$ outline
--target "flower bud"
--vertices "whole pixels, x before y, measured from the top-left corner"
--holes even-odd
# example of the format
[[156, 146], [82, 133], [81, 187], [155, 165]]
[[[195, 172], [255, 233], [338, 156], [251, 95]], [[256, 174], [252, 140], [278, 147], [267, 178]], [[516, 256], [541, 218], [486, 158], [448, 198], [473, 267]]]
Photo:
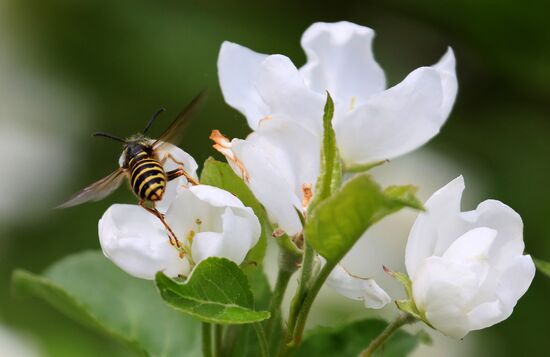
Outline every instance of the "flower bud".
[[464, 183], [461, 175], [432, 195], [425, 205], [427, 211], [419, 215], [412, 228], [406, 248], [406, 268], [412, 283], [412, 297], [419, 314], [432, 326], [448, 336], [462, 338], [470, 331], [486, 328], [504, 320], [510, 316], [518, 300], [527, 290], [533, 279], [535, 271], [534, 263], [529, 255], [524, 255], [523, 224], [520, 216], [511, 208], [496, 200], [485, 200], [474, 211], [460, 212], [460, 204]]

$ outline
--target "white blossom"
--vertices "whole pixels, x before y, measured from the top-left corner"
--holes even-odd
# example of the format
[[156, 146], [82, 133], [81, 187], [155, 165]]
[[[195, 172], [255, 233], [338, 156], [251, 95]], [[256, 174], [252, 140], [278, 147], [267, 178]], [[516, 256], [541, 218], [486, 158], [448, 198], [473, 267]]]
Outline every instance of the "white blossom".
[[[271, 221], [291, 236], [302, 231], [302, 224], [296, 210], [306, 210], [319, 174], [323, 111], [327, 90], [335, 100], [333, 123], [338, 147], [345, 166], [362, 165], [393, 158], [416, 149], [436, 135], [450, 113], [457, 91], [454, 54], [450, 49], [435, 66], [418, 68], [397, 85], [387, 89], [383, 71], [375, 60], [372, 51], [373, 30], [347, 22], [333, 23], [315, 23], [302, 35], [302, 44], [307, 56], [307, 62], [300, 70], [285, 56], [259, 54], [233, 43], [226, 42], [222, 45], [218, 60], [218, 70], [222, 92], [227, 103], [243, 113], [254, 132], [244, 140], [235, 139], [230, 141], [215, 130], [211, 137], [216, 143], [215, 148], [224, 154], [233, 168], [247, 183], [260, 202], [264, 205]], [[389, 296], [371, 279], [350, 275], [343, 266], [338, 266], [327, 282], [346, 296], [363, 300], [367, 307], [381, 307], [390, 301]]]
[[454, 55], [450, 49], [435, 66], [418, 68], [397, 85], [387, 89], [383, 71], [374, 59], [371, 51], [374, 30], [347, 22], [313, 24], [302, 36], [302, 45], [309, 61], [299, 70], [286, 56], [259, 54], [233, 43], [226, 42], [222, 45], [218, 60], [218, 69], [221, 87], [226, 102], [243, 113], [254, 132], [244, 140], [236, 139], [229, 141], [219, 135], [213, 135], [217, 148], [225, 154], [237, 173], [246, 179], [251, 189], [265, 207], [271, 220], [290, 235], [298, 234], [302, 228], [296, 209], [304, 209], [304, 187], [314, 187], [319, 172], [320, 146], [322, 139], [322, 119], [327, 89], [335, 100], [334, 128], [340, 153], [346, 166], [366, 164], [397, 157], [421, 146], [436, 134], [447, 118], [454, 102], [457, 90]]
[[510, 316], [519, 298], [526, 292], [534, 277], [535, 269], [533, 261], [529, 255], [524, 255], [523, 224], [520, 216], [511, 208], [496, 200], [485, 200], [474, 211], [460, 212], [460, 205], [464, 184], [463, 178], [460, 176], [433, 194], [426, 204], [427, 212], [419, 215], [412, 228], [406, 248], [406, 268], [412, 284], [414, 302], [421, 313], [431, 325], [445, 334], [457, 338], [462, 338], [470, 331], [486, 328], [504, 320]]
[[162, 271], [171, 277], [188, 276], [194, 266], [209, 257], [224, 257], [238, 264], [242, 263], [247, 253], [258, 241], [261, 230], [259, 222], [251, 208], [245, 207], [240, 200], [226, 191], [207, 185], [198, 185], [180, 190], [167, 208], [165, 220], [178, 239], [179, 247], [175, 243], [170, 241], [168, 231], [158, 218], [138, 205], [118, 204], [112, 205], [104, 214], [99, 223], [99, 237], [103, 253], [123, 270], [134, 276], [145, 279], [153, 279], [157, 272]]

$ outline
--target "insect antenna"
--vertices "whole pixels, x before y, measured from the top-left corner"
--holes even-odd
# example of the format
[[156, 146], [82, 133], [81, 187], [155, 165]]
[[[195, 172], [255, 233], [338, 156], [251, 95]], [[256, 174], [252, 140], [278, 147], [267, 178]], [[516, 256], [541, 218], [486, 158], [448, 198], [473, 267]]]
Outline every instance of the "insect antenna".
[[147, 124], [142, 132], [142, 134], [145, 134], [149, 129], [158, 116], [165, 111], [165, 108], [160, 108], [153, 114], [147, 123]]
[[126, 140], [123, 139], [112, 134], [107, 133], [103, 132], [96, 132], [92, 134], [92, 136], [97, 137], [103, 137], [110, 138], [110, 139], [124, 143], [126, 143]]

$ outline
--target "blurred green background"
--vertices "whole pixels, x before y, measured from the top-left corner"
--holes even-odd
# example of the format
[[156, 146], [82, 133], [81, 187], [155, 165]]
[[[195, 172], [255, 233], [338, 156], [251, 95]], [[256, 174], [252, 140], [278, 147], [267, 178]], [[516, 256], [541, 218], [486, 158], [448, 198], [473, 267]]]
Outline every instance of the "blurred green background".
[[[128, 190], [121, 190], [107, 200], [60, 211], [50, 209], [77, 190], [114, 169], [120, 151], [117, 143], [89, 137], [92, 131], [102, 130], [125, 136], [140, 130], [152, 112], [163, 105], [169, 111], [152, 131], [156, 134], [201, 88], [208, 88], [210, 97], [187, 131], [183, 147], [200, 162], [214, 154], [207, 136], [216, 127], [231, 137], [243, 137], [249, 132], [243, 117], [224, 103], [217, 81], [216, 64], [218, 50], [223, 40], [234, 41], [260, 52], [288, 54], [298, 66], [306, 60], [298, 42], [302, 33], [312, 22], [347, 20], [376, 29], [377, 35], [374, 46], [376, 56], [387, 74], [391, 86], [416, 67], [435, 63], [449, 44], [455, 49], [460, 90], [454, 111], [440, 135], [427, 146], [476, 173], [484, 185], [484, 196], [502, 200], [519, 212], [524, 220], [527, 252], [550, 261], [550, 237], [548, 230], [550, 187], [550, 27], [548, 21], [550, 6], [545, 0], [522, 1], [348, 1], [332, 2], [279, 0], [275, 2], [219, 1], [120, 1], [17, 0], [0, 2], [0, 147], [8, 159], [2, 166], [2, 190], [8, 195], [0, 205], [0, 323], [23, 334], [46, 356], [132, 355], [124, 348], [80, 327], [39, 301], [12, 296], [8, 282], [13, 268], [22, 267], [37, 273], [56, 260], [73, 252], [99, 248], [96, 223], [110, 203], [135, 201]], [[488, 330], [476, 333], [484, 347], [483, 356], [542, 355], [547, 349], [550, 291], [550, 280], [538, 274], [530, 290], [519, 302], [511, 318]]]

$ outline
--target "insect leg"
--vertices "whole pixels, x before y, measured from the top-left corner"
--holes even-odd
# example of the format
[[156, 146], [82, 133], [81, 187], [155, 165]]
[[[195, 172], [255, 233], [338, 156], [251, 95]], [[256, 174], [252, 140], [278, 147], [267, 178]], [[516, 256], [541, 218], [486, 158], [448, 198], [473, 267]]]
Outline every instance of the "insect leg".
[[162, 165], [169, 159], [180, 166], [178, 169], [170, 171], [167, 174], [167, 180], [170, 181], [178, 177], [183, 176], [187, 179], [188, 182], [194, 185], [198, 185], [199, 183], [197, 180], [187, 173], [184, 169], [184, 164], [181, 162], [175, 159], [172, 154], [168, 153], [167, 152], [160, 162]]
[[184, 175], [182, 170], [178, 168], [179, 169], [176, 169], [166, 172], [167, 177], [167, 181], [170, 181], [176, 178]]
[[151, 208], [147, 207], [145, 204], [144, 200], [140, 200], [139, 205], [149, 212], [156, 216], [163, 224], [168, 231], [169, 232], [169, 236], [170, 244], [174, 246], [179, 249], [181, 245], [177, 238], [175, 234], [167, 223], [164, 219], [164, 217], [155, 207]]

